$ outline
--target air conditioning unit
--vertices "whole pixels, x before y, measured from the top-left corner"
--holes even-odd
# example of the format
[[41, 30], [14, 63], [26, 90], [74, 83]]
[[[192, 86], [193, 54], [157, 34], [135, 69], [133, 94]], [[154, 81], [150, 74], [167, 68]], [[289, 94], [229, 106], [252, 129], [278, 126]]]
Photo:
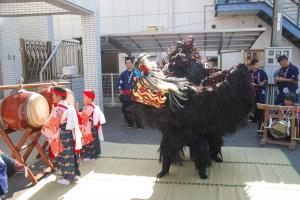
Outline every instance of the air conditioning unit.
[[65, 66], [62, 68], [62, 72], [64, 76], [78, 75], [76, 74], [78, 74], [78, 70], [77, 66]]

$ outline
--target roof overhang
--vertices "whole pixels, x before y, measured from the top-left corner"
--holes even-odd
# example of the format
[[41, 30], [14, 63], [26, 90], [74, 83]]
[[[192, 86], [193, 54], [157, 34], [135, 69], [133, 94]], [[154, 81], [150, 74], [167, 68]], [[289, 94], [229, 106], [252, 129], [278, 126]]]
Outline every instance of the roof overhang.
[[81, 15], [88, 15], [93, 13], [93, 8], [95, 8], [90, 5], [95, 5], [97, 2], [93, 0], [84, 0], [86, 1], [85, 5], [75, 0], [18, 0], [0, 0], [0, 17], [14, 17], [33, 16], [56, 15], [68, 14]]
[[169, 48], [175, 45], [177, 41], [185, 39], [188, 35], [192, 35], [195, 39], [196, 47], [203, 51], [217, 51], [219, 52], [229, 50], [245, 50], [250, 49], [259, 36], [267, 29], [263, 28], [249, 28], [247, 29], [228, 29], [214, 30], [198, 32], [181, 32], [177, 33], [157, 32], [150, 32], [138, 34], [121, 34], [105, 35], [101, 36], [101, 49], [103, 53], [131, 53], [154, 52], [163, 52], [168, 51]]

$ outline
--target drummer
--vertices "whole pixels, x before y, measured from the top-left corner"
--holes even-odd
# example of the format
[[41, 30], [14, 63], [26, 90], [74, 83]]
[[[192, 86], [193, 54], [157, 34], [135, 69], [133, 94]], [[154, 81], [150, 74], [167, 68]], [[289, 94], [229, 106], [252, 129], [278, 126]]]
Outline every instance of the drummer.
[[53, 101], [56, 106], [52, 110], [50, 114], [49, 118], [47, 122], [42, 128], [42, 133], [46, 136], [48, 141], [50, 145], [51, 151], [55, 157], [58, 163], [59, 168], [62, 172], [62, 178], [57, 180], [57, 183], [65, 185], [69, 185], [72, 180], [78, 180], [80, 175], [79, 164], [80, 160], [80, 156], [81, 142], [82, 135], [80, 131], [76, 111], [74, 106], [70, 105], [66, 102], [67, 92], [63, 87], [53, 87], [52, 91], [52, 95]]
[[[283, 106], [295, 106], [296, 96], [294, 93], [290, 92], [289, 92], [287, 93], [286, 93], [284, 97], [284, 101]], [[289, 128], [291, 126], [290, 121], [290, 119], [292, 115], [292, 110], [288, 110], [290, 111], [285, 111], [283, 112], [284, 116], [284, 118], [282, 120], [289, 122], [288, 123]], [[296, 123], [298, 123], [297, 121]]]
[[[290, 92], [289, 92], [285, 94], [283, 102], [281, 105], [282, 106], [293, 106], [295, 105], [295, 101], [296, 97], [294, 93]], [[284, 111], [281, 113], [285, 116], [284, 120], [287, 120], [288, 117], [291, 117], [292, 113], [289, 111]], [[279, 112], [280, 111], [274, 111], [275, 114]]]
[[282, 105], [287, 106], [294, 106], [295, 102], [296, 96], [294, 93], [290, 92], [288, 92], [287, 94], [286, 92], [284, 99], [284, 104]]
[[82, 123], [81, 128], [81, 129], [83, 136], [83, 143], [84, 145], [82, 149], [81, 155], [84, 161], [94, 160], [95, 159], [99, 157], [101, 153], [100, 141], [104, 141], [101, 124], [107, 123], [106, 122], [105, 118], [99, 107], [93, 103], [94, 99], [95, 99], [95, 95], [94, 91], [90, 90], [85, 90], [83, 93], [84, 99], [83, 99], [85, 106], [82, 111], [81, 116]]

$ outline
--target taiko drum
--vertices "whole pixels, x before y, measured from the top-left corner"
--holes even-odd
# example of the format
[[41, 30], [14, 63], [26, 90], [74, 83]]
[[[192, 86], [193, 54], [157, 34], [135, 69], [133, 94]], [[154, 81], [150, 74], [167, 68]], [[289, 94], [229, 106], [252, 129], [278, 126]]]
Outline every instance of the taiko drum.
[[20, 91], [16, 93], [6, 96], [1, 103], [1, 119], [5, 126], [17, 130], [23, 130], [29, 127], [34, 129], [39, 128], [45, 123], [49, 115], [49, 107], [46, 99], [41, 95], [37, 93], [25, 91]]

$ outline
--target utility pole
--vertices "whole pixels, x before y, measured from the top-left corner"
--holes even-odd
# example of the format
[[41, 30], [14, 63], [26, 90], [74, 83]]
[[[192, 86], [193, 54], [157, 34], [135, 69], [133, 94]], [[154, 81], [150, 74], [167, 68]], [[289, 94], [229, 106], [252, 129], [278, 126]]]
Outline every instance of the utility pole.
[[282, 36], [282, 32], [283, 14], [283, 1], [281, 0], [273, 0], [273, 10], [272, 25], [271, 46], [274, 47], [279, 47], [281, 46]]

